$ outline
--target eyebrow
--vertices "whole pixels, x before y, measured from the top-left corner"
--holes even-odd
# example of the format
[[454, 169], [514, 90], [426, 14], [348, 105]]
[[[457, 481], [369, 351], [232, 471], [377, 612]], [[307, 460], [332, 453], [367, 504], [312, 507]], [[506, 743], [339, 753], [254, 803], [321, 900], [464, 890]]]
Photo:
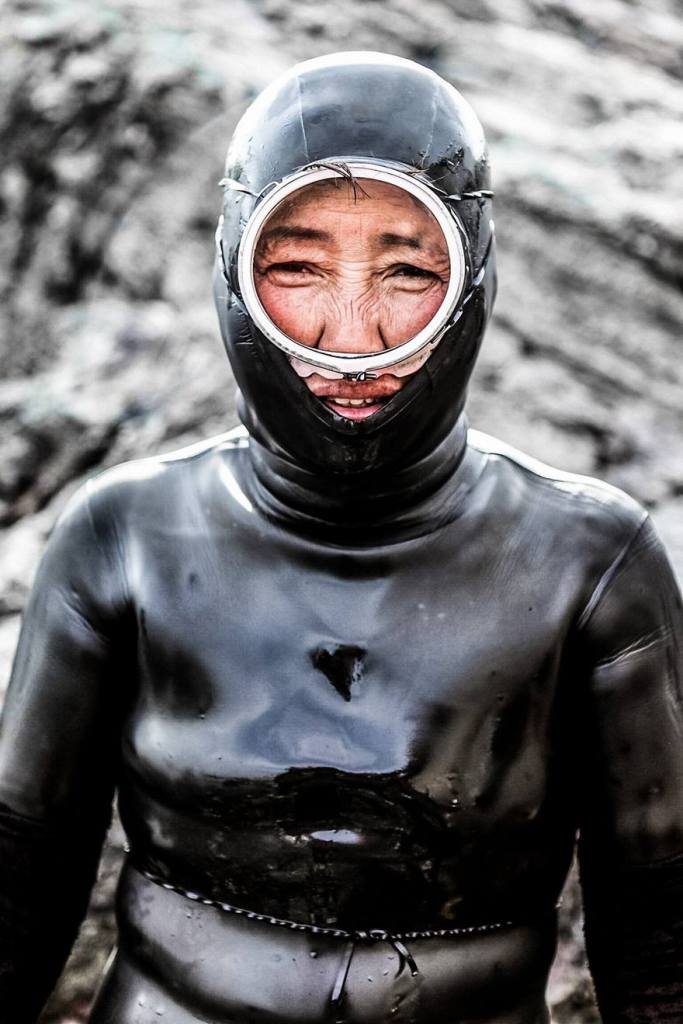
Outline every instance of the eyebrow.
[[328, 232], [303, 226], [295, 225], [283, 225], [274, 227], [264, 232], [259, 239], [259, 243], [267, 246], [277, 241], [293, 239], [306, 240], [314, 240], [328, 242], [332, 241], [332, 237]]
[[[308, 240], [319, 241], [328, 243], [333, 241], [333, 237], [329, 232], [300, 225], [280, 225], [263, 232], [259, 239], [259, 247], [266, 248], [280, 241], [289, 240]], [[395, 232], [384, 232], [376, 236], [375, 245], [378, 248], [382, 247], [407, 248], [423, 250], [421, 239], [415, 235], [400, 234]]]
[[391, 232], [385, 232], [378, 236], [378, 242], [386, 246], [395, 247], [407, 247], [415, 249], [422, 249], [421, 239], [414, 235], [404, 235]]

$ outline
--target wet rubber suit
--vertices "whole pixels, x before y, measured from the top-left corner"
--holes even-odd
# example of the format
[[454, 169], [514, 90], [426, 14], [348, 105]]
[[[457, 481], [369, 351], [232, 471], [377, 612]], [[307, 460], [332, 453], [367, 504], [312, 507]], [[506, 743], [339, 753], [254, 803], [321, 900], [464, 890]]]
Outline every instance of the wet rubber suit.
[[[543, 992], [556, 943], [556, 905], [579, 833], [590, 962], [605, 1023], [683, 1020], [683, 718], [681, 712], [681, 599], [666, 555], [645, 510], [625, 493], [600, 481], [557, 471], [468, 428], [464, 408], [467, 384], [494, 299], [496, 278], [489, 197], [488, 164], [476, 124], [443, 80], [411, 63], [354, 53], [301, 64], [260, 96], [233, 139], [227, 174], [244, 189], [228, 188], [214, 282], [220, 323], [240, 391], [241, 429], [171, 455], [134, 461], [100, 473], [77, 490], [52, 533], [27, 606], [0, 732], [0, 1018], [4, 1024], [32, 1024], [60, 972], [87, 903], [115, 790], [130, 848], [117, 891], [118, 944], [91, 1014], [92, 1024], [139, 1024], [378, 1022], [536, 1024], [549, 1020]], [[262, 189], [303, 164], [345, 154], [367, 155], [417, 168], [455, 204], [468, 236], [470, 298], [425, 364], [382, 410], [360, 423], [340, 418], [311, 394], [281, 352], [253, 328], [233, 278], [241, 230]]]

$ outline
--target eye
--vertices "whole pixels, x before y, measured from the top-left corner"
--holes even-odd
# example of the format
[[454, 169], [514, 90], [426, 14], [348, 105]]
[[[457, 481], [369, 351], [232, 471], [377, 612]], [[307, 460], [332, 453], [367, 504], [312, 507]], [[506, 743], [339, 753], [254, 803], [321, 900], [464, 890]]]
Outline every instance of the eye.
[[273, 264], [267, 269], [269, 270], [284, 271], [294, 273], [310, 273], [310, 269], [303, 263], [295, 261], [290, 261]]
[[258, 276], [267, 280], [275, 286], [294, 288], [308, 286], [315, 283], [319, 276], [308, 264], [301, 261], [291, 260], [268, 264], [255, 263], [255, 270]]
[[316, 283], [320, 275], [306, 263], [292, 260], [284, 261], [263, 266], [256, 265], [255, 269], [258, 275], [266, 279], [276, 286], [287, 287], [303, 287]]
[[422, 278], [436, 278], [438, 275], [431, 271], [414, 265], [404, 264], [394, 268], [390, 276], [402, 276]]
[[423, 292], [435, 286], [445, 284], [443, 279], [437, 272], [412, 264], [400, 264], [389, 268], [386, 278], [390, 285], [401, 291]]

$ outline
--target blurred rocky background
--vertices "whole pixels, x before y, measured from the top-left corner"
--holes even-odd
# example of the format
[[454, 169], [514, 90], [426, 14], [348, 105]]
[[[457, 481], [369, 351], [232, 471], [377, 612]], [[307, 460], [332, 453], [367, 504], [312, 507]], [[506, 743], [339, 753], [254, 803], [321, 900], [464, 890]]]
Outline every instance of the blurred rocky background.
[[[472, 423], [559, 467], [600, 476], [628, 490], [651, 509], [679, 575], [683, 576], [683, 368], [680, 343], [683, 234], [683, 14], [676, 0], [207, 0], [6, 0], [0, 8], [3, 89], [0, 94], [0, 295], [0, 525], [0, 690], [6, 683], [21, 613], [45, 536], [68, 495], [84, 477], [117, 461], [167, 451], [234, 425], [234, 388], [214, 320], [209, 279], [223, 155], [232, 126], [248, 102], [271, 78], [296, 60], [341, 49], [380, 49], [415, 58], [444, 75], [468, 96], [487, 129], [493, 166], [501, 284], [496, 313], [475, 375], [470, 406]], [[44, 1022], [81, 1022], [114, 938], [111, 905], [123, 838], [113, 827], [89, 917]], [[583, 961], [578, 895], [574, 882], [568, 888], [551, 994], [556, 1024], [596, 1022]]]

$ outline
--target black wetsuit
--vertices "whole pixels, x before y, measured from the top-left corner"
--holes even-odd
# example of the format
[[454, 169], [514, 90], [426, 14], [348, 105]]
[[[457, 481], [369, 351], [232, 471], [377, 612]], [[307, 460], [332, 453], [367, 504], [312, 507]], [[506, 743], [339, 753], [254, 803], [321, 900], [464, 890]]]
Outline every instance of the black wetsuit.
[[[310, 537], [271, 489], [279, 483], [277, 462], [259, 447], [255, 463], [245, 440], [217, 440], [191, 452], [126, 465], [103, 474], [77, 496], [54, 534], [33, 591], [3, 721], [0, 799], [17, 813], [54, 824], [76, 817], [76, 833], [63, 836], [64, 848], [94, 847], [116, 779], [122, 818], [137, 866], [192, 892], [294, 921], [396, 932], [461, 927], [463, 936], [406, 940], [420, 973], [395, 976], [400, 957], [388, 942], [357, 946], [343, 995], [345, 1019], [373, 1024], [379, 1020], [535, 1022], [544, 1020], [543, 990], [554, 947], [554, 906], [581, 826], [588, 870], [608, 873], [590, 894], [589, 909], [613, 943], [621, 941], [633, 908], [614, 918], [605, 881], [623, 882], [631, 864], [659, 861], [683, 849], [681, 716], [676, 696], [680, 603], [667, 563], [643, 510], [618, 490], [522, 461], [477, 434], [455, 471], [421, 502], [412, 526], [384, 524], [383, 541], [339, 546]], [[160, 1012], [168, 1024], [254, 1020], [328, 1021], [330, 996], [345, 950], [345, 941], [247, 921], [160, 887], [127, 865], [118, 892], [120, 948], [93, 1019], [96, 1024], [152, 1024]], [[80, 906], [90, 876], [83, 870], [61, 896]], [[42, 972], [31, 954], [15, 967], [19, 980]], [[11, 964], [0, 986], [5, 1001], [16, 997]], [[501, 930], [467, 933], [467, 928], [510, 921]], [[50, 884], [60, 884], [60, 868], [49, 863]]]
[[[438, 348], [412, 382], [376, 418], [381, 427], [347, 424], [322, 407], [286, 451], [287, 412], [262, 402], [252, 384], [260, 367], [265, 392], [275, 387], [269, 353], [258, 338], [223, 328], [242, 391], [242, 416], [250, 428], [169, 456], [132, 462], [98, 475], [76, 493], [52, 535], [28, 604], [0, 730], [0, 1003], [2, 1024], [32, 1024], [61, 968], [89, 894], [115, 787], [131, 850], [117, 892], [119, 943], [91, 1018], [93, 1024], [180, 1024], [363, 1022], [539, 1024], [548, 1020], [543, 992], [555, 944], [555, 908], [579, 831], [591, 963], [606, 1024], [682, 1020], [683, 724], [681, 709], [681, 600], [667, 558], [644, 509], [624, 493], [598, 481], [553, 470], [467, 428], [462, 409], [467, 380], [492, 300], [489, 276], [459, 326], [460, 354]], [[411, 417], [421, 424], [397, 454], [385, 440]], [[306, 413], [305, 386], [283, 367], [282, 387], [299, 388], [302, 401], [290, 418]], [[288, 925], [232, 913], [222, 903], [285, 921]], [[245, 315], [228, 301], [228, 317]]]

